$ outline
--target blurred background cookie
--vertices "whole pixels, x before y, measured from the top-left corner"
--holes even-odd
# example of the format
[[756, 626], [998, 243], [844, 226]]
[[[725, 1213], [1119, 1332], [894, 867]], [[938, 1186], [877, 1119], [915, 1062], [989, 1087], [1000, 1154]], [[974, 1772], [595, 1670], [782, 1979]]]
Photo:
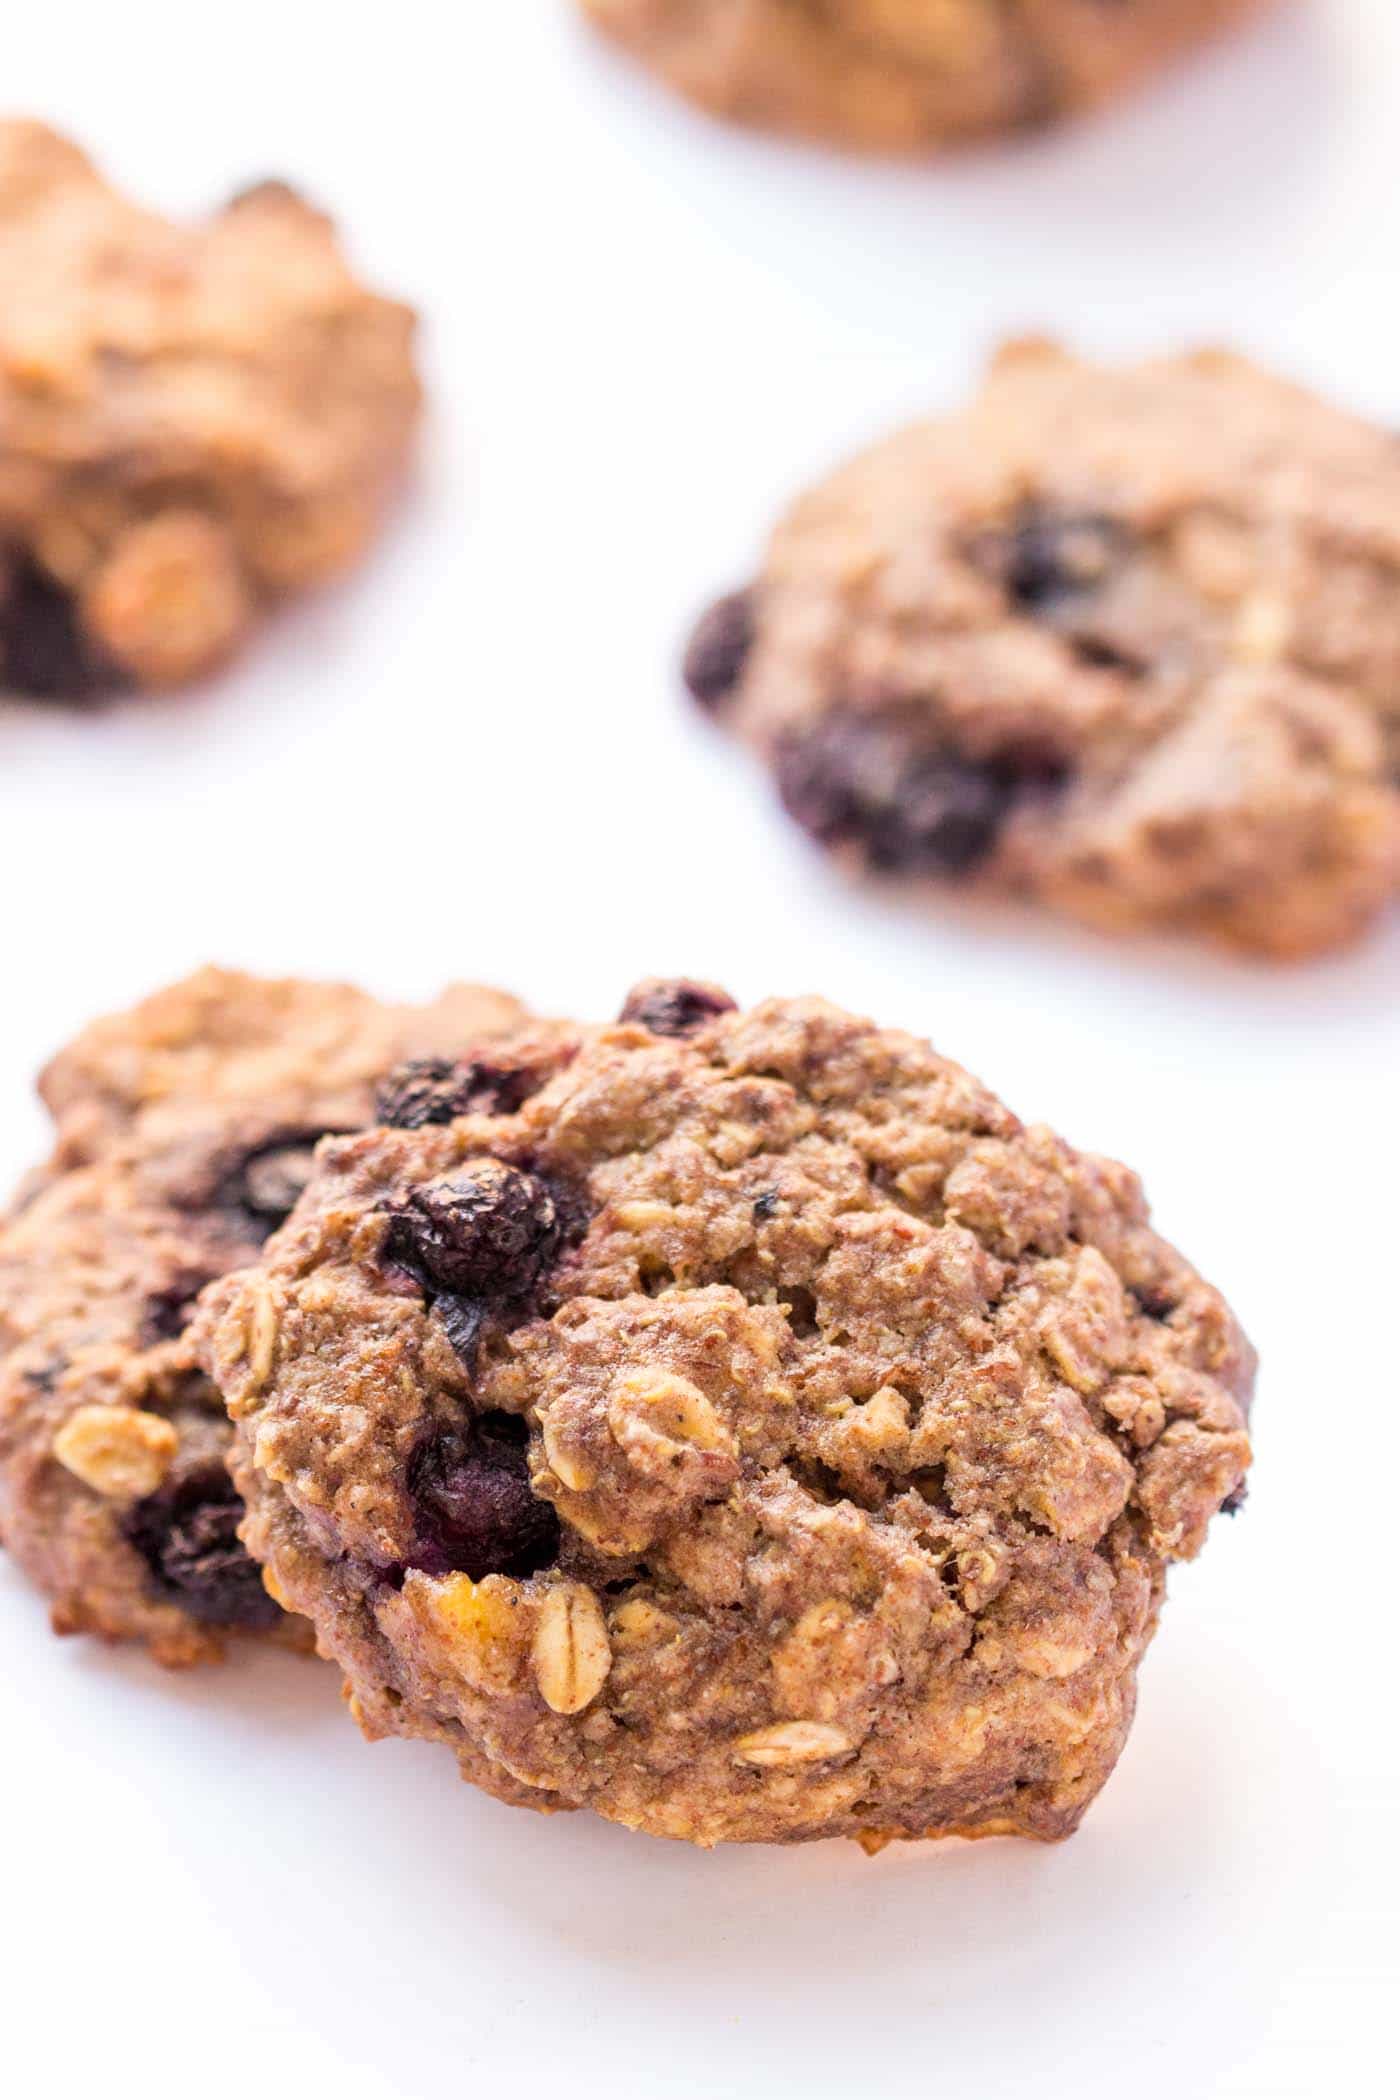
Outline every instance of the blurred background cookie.
[[0, 690], [45, 699], [86, 700], [125, 684], [164, 688], [199, 676], [233, 652], [274, 599], [333, 577], [364, 551], [405, 463], [420, 408], [411, 311], [361, 286], [343, 258], [331, 223], [280, 181], [257, 184], [197, 227], [175, 226], [114, 192], [77, 147], [35, 122], [0, 124]]
[[1200, 38], [1257, 8], [1268, 0], [1022, 0], [1010, 8], [1001, 0], [580, 0], [590, 17], [689, 98], [720, 115], [763, 127], [809, 134], [864, 148], [909, 150], [1043, 124], [1113, 97]]
[[799, 499], [776, 529], [755, 586], [713, 606], [692, 637], [685, 668], [692, 693], [764, 754], [786, 809], [820, 844], [869, 869], [1024, 895], [1107, 929], [1179, 928], [1285, 958], [1331, 948], [1361, 931], [1400, 887], [1400, 457], [1392, 437], [1233, 356], [1212, 352], [1114, 369], [1085, 364], [1050, 344], [1008, 347], [965, 413], [896, 433]]

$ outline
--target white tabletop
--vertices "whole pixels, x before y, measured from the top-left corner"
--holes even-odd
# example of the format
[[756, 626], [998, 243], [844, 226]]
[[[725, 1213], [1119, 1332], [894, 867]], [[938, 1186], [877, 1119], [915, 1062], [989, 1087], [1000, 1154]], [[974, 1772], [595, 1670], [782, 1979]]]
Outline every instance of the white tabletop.
[[376, 9], [247, 0], [236, 10], [50, 0], [5, 25], [4, 100], [73, 128], [133, 189], [174, 210], [195, 210], [252, 177], [286, 173], [335, 207], [368, 269], [422, 306], [435, 407], [420, 486], [361, 577], [281, 618], [241, 663], [201, 693], [96, 716], [0, 709], [0, 853], [6, 887], [0, 1174], [13, 1180], [45, 1143], [27, 1088], [38, 1061], [81, 1022], [210, 958], [424, 994], [449, 975], [500, 980], [544, 1008], [603, 1017], [645, 972], [715, 976], [742, 998], [814, 990], [931, 1036], [1028, 1114], [1142, 1170], [1162, 1225], [1231, 1296], [1264, 1353], [1251, 1504], [1178, 1575], [1122, 1766], [1072, 1843], [695, 1853], [578, 1817], [531, 1819], [460, 1787], [445, 1752], [359, 1742], [327, 1668], [271, 1658], [173, 1679], [132, 1655], [49, 1639], [40, 1605], [0, 1562], [3, 2049], [15, 2093], [236, 2096], [312, 2091], [335, 2100], [890, 2093], [1270, 2100], [1378, 2091], [1393, 2069], [1389, 1980], [1397, 1927], [1394, 1577], [1397, 1373], [1387, 1325], [1396, 1298], [1400, 922], [1344, 957], [1284, 973], [1164, 945], [1114, 945], [1031, 915], [916, 902], [847, 884], [789, 832], [749, 764], [686, 711], [672, 663], [689, 612], [750, 565], [774, 508], [810, 473], [909, 412], [953, 402], [998, 334], [1036, 327], [1103, 350], [1229, 339], [1392, 421], [1400, 420], [1395, 257], [1400, 176], [1400, 11], [1388, 0], [1299, 4], [1115, 114], [1059, 138], [924, 169], [875, 166], [729, 133], [685, 112], [575, 30], [562, 3]]

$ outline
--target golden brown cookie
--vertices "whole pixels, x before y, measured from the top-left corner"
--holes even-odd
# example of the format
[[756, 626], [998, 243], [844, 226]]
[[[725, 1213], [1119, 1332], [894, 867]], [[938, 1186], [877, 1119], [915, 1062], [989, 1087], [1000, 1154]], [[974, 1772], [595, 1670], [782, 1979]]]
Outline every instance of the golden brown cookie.
[[718, 603], [697, 628], [685, 664], [692, 693], [764, 755], [789, 814], [824, 846], [871, 869], [1034, 899], [1108, 929], [1177, 928], [1286, 958], [1337, 946], [1365, 927], [1400, 888], [1400, 458], [1393, 437], [1234, 357], [1215, 352], [1108, 370], [1037, 342], [1003, 351], [978, 398], [960, 415], [898, 432], [801, 497], [778, 526], [754, 587]]
[[166, 1664], [216, 1658], [228, 1633], [245, 1629], [290, 1637], [236, 1533], [243, 1512], [224, 1464], [230, 1429], [220, 1401], [193, 1358], [188, 1327], [198, 1292], [209, 1280], [252, 1258], [295, 1201], [322, 1133], [358, 1129], [372, 1114], [375, 1078], [407, 1054], [463, 1050], [522, 1018], [516, 1003], [497, 993], [459, 985], [424, 1009], [384, 1006], [349, 986], [265, 981], [210, 969], [87, 1031], [47, 1069], [41, 1088], [59, 1127], [53, 1160], [27, 1184], [0, 1230], [0, 1534], [25, 1571], [52, 1600], [55, 1628], [142, 1640]]
[[915, 150], [1044, 123], [1112, 98], [1192, 44], [1263, 4], [1265, 0], [580, 0], [586, 14], [691, 100], [720, 115], [763, 127], [807, 134], [876, 150]]
[[588, 1806], [631, 1827], [699, 1842], [1008, 1833], [1055, 1839], [1072, 1831], [1119, 1756], [1170, 1563], [1197, 1553], [1212, 1515], [1242, 1492], [1253, 1359], [1222, 1299], [1153, 1230], [1135, 1177], [1018, 1120], [968, 1074], [923, 1044], [814, 1000], [772, 1001], [743, 1014], [711, 986], [649, 982], [612, 1028], [534, 1028], [498, 1047], [500, 1062], [524, 1075], [509, 1093], [484, 1087], [475, 1068], [385, 1087], [385, 1127], [323, 1145], [310, 1187], [259, 1263], [207, 1292], [195, 1343], [238, 1423], [232, 1467], [249, 1506], [248, 1543], [342, 1669], [365, 1731], [437, 1738], [489, 1792], [543, 1809]]
[[410, 310], [364, 289], [347, 269], [330, 222], [281, 182], [257, 185], [198, 227], [177, 227], [119, 196], [78, 149], [37, 123], [0, 123], [0, 690], [59, 700], [88, 698], [125, 683], [159, 688], [195, 678], [232, 652], [271, 601], [334, 575], [361, 553], [405, 464], [420, 405]]

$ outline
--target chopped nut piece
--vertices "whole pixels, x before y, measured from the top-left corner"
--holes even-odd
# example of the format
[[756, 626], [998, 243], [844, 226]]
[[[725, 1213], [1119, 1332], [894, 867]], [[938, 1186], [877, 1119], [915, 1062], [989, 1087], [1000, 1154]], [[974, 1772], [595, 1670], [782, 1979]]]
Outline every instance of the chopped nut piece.
[[77, 1409], [54, 1438], [53, 1455], [71, 1473], [99, 1494], [112, 1499], [139, 1499], [155, 1492], [165, 1478], [178, 1447], [178, 1435], [170, 1421], [131, 1407], [94, 1404]]
[[495, 1574], [478, 1583], [461, 1572], [434, 1581], [414, 1582], [409, 1589], [410, 1602], [462, 1676], [483, 1690], [502, 1692], [516, 1681], [528, 1622], [519, 1582]]
[[612, 1613], [609, 1623], [612, 1643], [615, 1648], [637, 1647], [657, 1643], [670, 1637], [676, 1631], [676, 1621], [672, 1615], [662, 1611], [644, 1598], [634, 1597], [626, 1600]]

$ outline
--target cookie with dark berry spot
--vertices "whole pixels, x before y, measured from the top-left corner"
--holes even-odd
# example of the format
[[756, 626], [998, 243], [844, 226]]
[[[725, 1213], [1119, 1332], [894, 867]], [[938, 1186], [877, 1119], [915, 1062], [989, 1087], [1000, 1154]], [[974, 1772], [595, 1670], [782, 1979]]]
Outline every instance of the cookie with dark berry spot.
[[52, 1062], [40, 1085], [58, 1126], [53, 1160], [24, 1186], [0, 1232], [0, 1535], [51, 1603], [55, 1628], [144, 1641], [161, 1662], [176, 1664], [216, 1657], [233, 1632], [305, 1638], [278, 1610], [238, 1535], [244, 1511], [224, 1463], [230, 1428], [219, 1398], [194, 1359], [188, 1326], [205, 1284], [251, 1258], [297, 1202], [322, 1135], [359, 1129], [372, 1115], [376, 1082], [403, 1057], [455, 1054], [468, 1071], [471, 1049], [520, 1024], [523, 1012], [505, 995], [460, 985], [425, 1008], [389, 1007], [348, 986], [266, 981], [209, 969], [120, 1015], [97, 1023]]
[[1363, 930], [1400, 892], [1400, 452], [1391, 436], [1232, 356], [1210, 352], [1117, 369], [1089, 366], [1047, 343], [1021, 343], [1001, 352], [978, 398], [959, 416], [901, 431], [799, 499], [777, 528], [756, 583], [706, 615], [685, 661], [694, 697], [761, 751], [787, 812], [823, 847], [876, 871], [1027, 897], [1109, 930], [1175, 929], [1285, 959], [1335, 947]]
[[742, 122], [884, 151], [915, 151], [987, 134], [1037, 127], [1112, 98], [1204, 37], [1258, 9], [1265, 0], [789, 0], [579, 0], [586, 14], [688, 98], [718, 115]]
[[607, 1028], [533, 1030], [533, 1090], [438, 1118], [419, 1115], [322, 1145], [303, 1201], [254, 1264], [210, 1287], [196, 1316], [195, 1351], [237, 1423], [231, 1466], [248, 1508], [247, 1537], [283, 1598], [313, 1621], [366, 1732], [439, 1739], [490, 1793], [544, 1809], [588, 1806], [631, 1827], [699, 1842], [1008, 1833], [1055, 1839], [1072, 1831], [1119, 1756], [1171, 1562], [1195, 1555], [1217, 1510], [1239, 1506], [1254, 1359], [1222, 1298], [1153, 1232], [1136, 1178], [1020, 1121], [971, 1076], [922, 1043], [814, 1000], [774, 1001], [742, 1013], [716, 988], [650, 980]]
[[76, 146], [35, 122], [0, 122], [0, 691], [51, 701], [90, 701], [125, 685], [169, 687], [197, 677], [234, 652], [274, 601], [342, 572], [367, 546], [408, 458], [420, 408], [410, 310], [361, 286], [343, 258], [331, 223], [282, 182], [259, 183], [196, 226], [176, 226], [118, 195]]

